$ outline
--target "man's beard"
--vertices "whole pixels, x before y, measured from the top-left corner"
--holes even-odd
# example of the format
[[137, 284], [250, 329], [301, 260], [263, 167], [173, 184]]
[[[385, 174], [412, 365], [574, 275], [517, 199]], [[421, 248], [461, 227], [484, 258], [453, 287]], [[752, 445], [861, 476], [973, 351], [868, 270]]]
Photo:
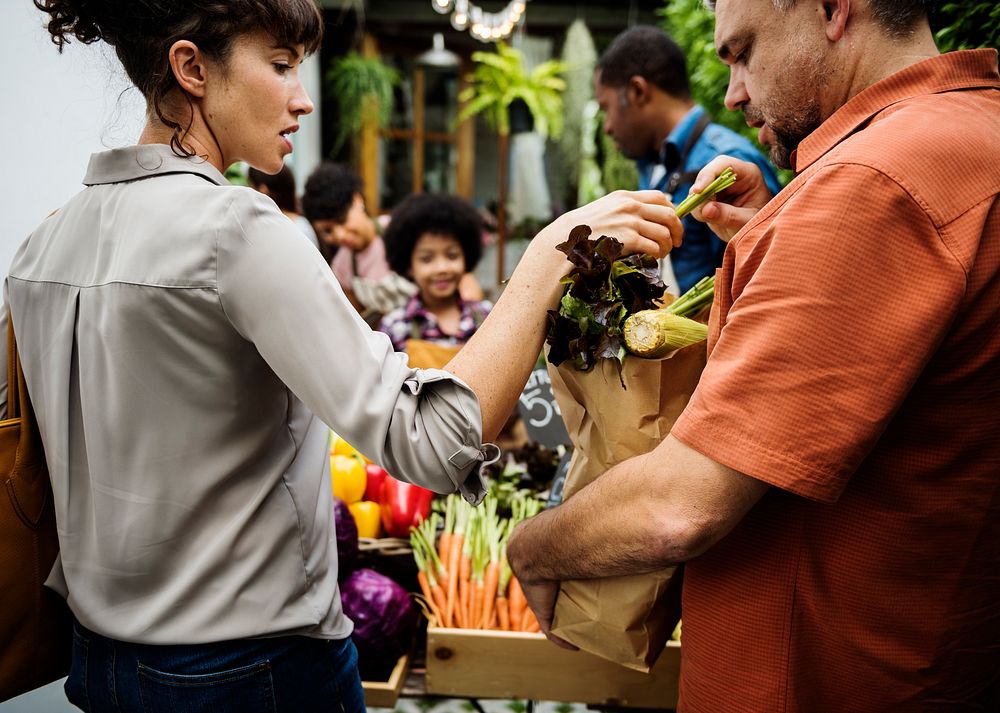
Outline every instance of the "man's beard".
[[773, 139], [769, 152], [772, 163], [781, 168], [791, 168], [791, 155], [803, 140], [823, 123], [818, 103], [813, 101], [777, 119], [767, 120], [764, 112], [756, 107], [748, 105], [743, 109], [748, 122], [764, 121]]

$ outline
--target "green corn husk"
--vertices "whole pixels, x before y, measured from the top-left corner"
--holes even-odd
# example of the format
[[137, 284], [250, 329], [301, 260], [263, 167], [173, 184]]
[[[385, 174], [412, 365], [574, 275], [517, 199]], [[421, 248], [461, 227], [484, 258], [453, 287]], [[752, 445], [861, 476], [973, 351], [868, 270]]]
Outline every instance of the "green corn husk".
[[645, 358], [657, 358], [665, 356], [669, 353], [706, 339], [708, 332], [707, 325], [675, 314], [666, 308], [651, 310], [645, 310], [634, 313], [626, 320], [623, 332], [626, 349], [632, 354]]

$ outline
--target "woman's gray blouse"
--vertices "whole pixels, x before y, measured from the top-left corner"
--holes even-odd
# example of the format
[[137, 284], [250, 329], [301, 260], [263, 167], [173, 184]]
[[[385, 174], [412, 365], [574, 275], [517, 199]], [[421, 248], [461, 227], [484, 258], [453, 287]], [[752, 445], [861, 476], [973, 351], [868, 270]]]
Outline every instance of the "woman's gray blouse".
[[31, 235], [16, 255], [6, 282], [6, 294], [51, 476], [62, 553], [47, 583], [65, 595], [83, 626], [116, 639], [157, 644], [210, 642], [237, 638], [297, 634], [320, 638], [343, 638], [352, 630], [340, 607], [328, 450], [328, 425], [395, 476], [445, 494], [458, 488], [473, 502], [484, 494], [477, 467], [485, 458], [478, 399], [463, 382], [445, 371], [411, 369], [383, 334], [373, 333], [352, 308], [323, 258], [266, 196], [232, 185], [209, 163], [176, 157], [167, 146], [143, 145], [93, 155], [82, 191]]

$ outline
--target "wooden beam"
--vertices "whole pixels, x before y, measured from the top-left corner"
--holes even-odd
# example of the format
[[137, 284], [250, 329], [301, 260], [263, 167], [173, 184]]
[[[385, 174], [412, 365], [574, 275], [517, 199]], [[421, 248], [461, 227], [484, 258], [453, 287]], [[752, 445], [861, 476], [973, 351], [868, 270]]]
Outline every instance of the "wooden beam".
[[425, 130], [425, 70], [421, 67], [417, 67], [414, 71], [414, 84], [413, 88], [414, 110], [413, 167], [412, 190], [415, 194], [423, 191], [424, 181], [425, 148], [424, 144]]
[[[457, 131], [457, 139], [456, 194], [469, 201], [473, 200], [474, 192], [475, 145], [475, 119], [470, 117], [458, 124]], [[468, 58], [463, 58], [459, 73], [459, 96], [469, 85], [468, 77], [471, 71], [471, 63]], [[458, 112], [464, 108], [465, 102], [459, 101]]]
[[[363, 182], [366, 205], [370, 214], [377, 215], [380, 210], [378, 151], [379, 145], [379, 128], [376, 122], [363, 122], [360, 139], [360, 162], [359, 171]], [[369, 58], [378, 57], [378, 46], [376, 38], [367, 32], [362, 41], [362, 55]]]

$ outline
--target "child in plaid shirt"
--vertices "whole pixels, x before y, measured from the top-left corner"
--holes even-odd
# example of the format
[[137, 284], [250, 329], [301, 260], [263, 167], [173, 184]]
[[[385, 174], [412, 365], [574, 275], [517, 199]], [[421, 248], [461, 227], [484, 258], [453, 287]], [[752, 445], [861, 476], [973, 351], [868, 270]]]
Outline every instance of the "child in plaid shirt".
[[403, 201], [394, 212], [383, 237], [390, 267], [416, 284], [418, 291], [405, 306], [389, 313], [380, 321], [379, 330], [389, 335], [396, 351], [405, 351], [409, 339], [417, 339], [449, 346], [459, 346], [469, 339], [486, 317], [492, 305], [487, 301], [464, 301], [459, 292], [459, 284], [465, 274], [473, 270], [481, 255], [482, 222], [476, 210], [470, 204], [458, 197], [442, 194], [415, 194]]

